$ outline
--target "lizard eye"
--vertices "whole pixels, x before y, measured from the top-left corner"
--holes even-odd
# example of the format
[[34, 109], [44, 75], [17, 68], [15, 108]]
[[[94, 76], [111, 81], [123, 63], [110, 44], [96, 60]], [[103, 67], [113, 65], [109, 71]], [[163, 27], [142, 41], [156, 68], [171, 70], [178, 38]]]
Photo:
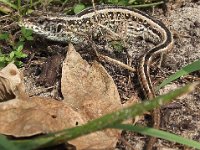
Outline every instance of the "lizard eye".
[[58, 24], [57, 27], [57, 32], [61, 32], [62, 30], [62, 24]]
[[41, 25], [45, 22], [45, 21], [41, 19], [37, 21], [39, 22], [38, 23]]

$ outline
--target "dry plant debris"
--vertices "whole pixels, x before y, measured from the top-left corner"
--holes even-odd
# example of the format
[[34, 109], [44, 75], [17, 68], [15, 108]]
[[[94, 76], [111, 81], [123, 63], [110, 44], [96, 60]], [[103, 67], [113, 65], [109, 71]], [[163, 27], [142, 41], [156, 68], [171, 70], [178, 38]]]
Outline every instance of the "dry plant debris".
[[[36, 97], [30, 97], [26, 94], [24, 89], [23, 78], [21, 74], [14, 64], [10, 64], [0, 71], [0, 101], [5, 101], [0, 103], [0, 134], [11, 135], [15, 137], [27, 137], [39, 134], [44, 134], [68, 128], [87, 123], [88, 121], [99, 117], [107, 113], [112, 112], [123, 107], [120, 101], [119, 94], [113, 80], [102, 66], [96, 62], [91, 65], [81, 58], [81, 56], [77, 53], [72, 45], [69, 45], [68, 53], [63, 65], [61, 84], [64, 101], [58, 101], [48, 98]], [[121, 131], [108, 129], [107, 130], [94, 133], [69, 141], [69, 143], [75, 145], [77, 149], [88, 149], [86, 148], [95, 149], [111, 149], [115, 147]], [[13, 94], [13, 98], [9, 96]]]
[[13, 63], [11, 63], [4, 68], [0, 71], [0, 102], [6, 101], [15, 98], [19, 98], [19, 93], [21, 89], [23, 91], [25, 89], [23, 83], [23, 79], [22, 75], [17, 68]]
[[83, 112], [83, 108], [86, 114], [88, 113], [92, 116], [88, 119], [93, 119], [112, 111], [120, 108], [121, 104], [119, 94], [112, 78], [101, 65], [97, 62], [95, 62], [91, 65], [86, 61], [82, 59], [80, 55], [74, 49], [71, 44], [69, 47], [67, 56], [63, 64], [62, 75], [62, 80], [61, 78], [62, 86], [61, 84], [62, 93], [64, 97], [64, 101], [74, 109], [80, 112]]

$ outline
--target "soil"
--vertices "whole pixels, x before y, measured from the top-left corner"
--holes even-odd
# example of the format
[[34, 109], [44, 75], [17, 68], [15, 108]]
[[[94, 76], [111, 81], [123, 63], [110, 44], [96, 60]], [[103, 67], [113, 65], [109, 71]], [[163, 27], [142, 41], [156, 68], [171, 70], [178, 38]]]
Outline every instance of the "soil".
[[[172, 0], [167, 4], [168, 10], [165, 16], [161, 8], [156, 8], [152, 11], [151, 10], [147, 13], [153, 13], [153, 16], [163, 21], [171, 30], [174, 36], [174, 46], [170, 54], [165, 55], [160, 69], [154, 64], [155, 68], [151, 72], [153, 83], [156, 85], [170, 75], [188, 64], [200, 59], [200, 1], [196, 0], [190, 0], [186, 1], [182, 0]], [[49, 41], [36, 35], [34, 37], [34, 41], [27, 42], [25, 45], [24, 52], [28, 54], [28, 58], [24, 59], [24, 66], [22, 69], [24, 73], [24, 78], [26, 86], [26, 90], [29, 95], [37, 95], [51, 97], [61, 100], [62, 96], [60, 89], [61, 65], [62, 60], [64, 59], [67, 51], [67, 44]], [[200, 142], [200, 100], [199, 87], [192, 93], [184, 96], [161, 108], [161, 129], [173, 133], [180, 135], [187, 138], [195, 140]], [[104, 66], [112, 76], [118, 88], [123, 103], [133, 96], [137, 96], [143, 98], [141, 90], [139, 88], [139, 83], [136, 75], [114, 65], [101, 61]], [[115, 149], [123, 150], [127, 150], [131, 149], [140, 150], [147, 141], [149, 137], [130, 132], [124, 132]], [[177, 88], [194, 81], [200, 80], [200, 71], [195, 72], [172, 83], [166, 86], [161, 91], [160, 89], [159, 94], [167, 93], [169, 91]], [[6, 21], [0, 21], [0, 31], [8, 31], [14, 35], [13, 39], [18, 36], [18, 32], [20, 28], [10, 20]], [[127, 51], [133, 56], [132, 66], [136, 66], [138, 57], [144, 53], [144, 49], [148, 49], [148, 43], [146, 43], [142, 46], [136, 42], [134, 48], [131, 48], [131, 52]], [[189, 149], [182, 145], [158, 139], [155, 145], [155, 149]], [[85, 59], [91, 61], [95, 59], [94, 54], [89, 50], [85, 51], [85, 49], [91, 49], [91, 47], [83, 47], [83, 45], [75, 45], [75, 47]], [[126, 62], [127, 58], [126, 53], [116, 52], [113, 54], [108, 54], [115, 58], [124, 62]], [[11, 47], [7, 43], [0, 41], [0, 43], [3, 52], [7, 52], [11, 50]], [[148, 116], [144, 116], [142, 120], [138, 121], [137, 124], [147, 124], [151, 118]]]

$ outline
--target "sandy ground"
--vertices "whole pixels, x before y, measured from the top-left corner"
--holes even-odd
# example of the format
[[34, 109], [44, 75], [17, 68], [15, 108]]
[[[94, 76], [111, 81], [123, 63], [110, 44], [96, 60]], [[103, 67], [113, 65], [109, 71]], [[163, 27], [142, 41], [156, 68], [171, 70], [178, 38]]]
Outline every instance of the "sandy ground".
[[[185, 2], [181, 1], [178, 3], [171, 3], [169, 9], [170, 7], [167, 17], [160, 15], [156, 17], [159, 18], [170, 28], [174, 35], [174, 41], [175, 43], [172, 52], [168, 54], [162, 66], [162, 69], [165, 73], [166, 77], [174, 72], [187, 65], [195, 61], [200, 59], [200, 3], [197, 1], [196, 3], [192, 2]], [[199, 88], [192, 93], [188, 95], [182, 97], [177, 100], [166, 106], [162, 107], [161, 125], [161, 129], [173, 133], [180, 135], [187, 138], [195, 140], [200, 142], [200, 99]], [[142, 149], [144, 142], [144, 137], [127, 132], [126, 133], [121, 142], [124, 143], [117, 149], [134, 149], [138, 150]], [[182, 78], [177, 81], [176, 82], [166, 86], [161, 90], [160, 89], [160, 94], [165, 93], [168, 91], [184, 85], [187, 83], [198, 80], [199, 82], [200, 73], [198, 70], [197, 72]], [[166, 141], [158, 139], [157, 143], [155, 144], [155, 148], [160, 150], [179, 149], [188, 149], [181, 145]], [[159, 75], [162, 76], [162, 74]]]

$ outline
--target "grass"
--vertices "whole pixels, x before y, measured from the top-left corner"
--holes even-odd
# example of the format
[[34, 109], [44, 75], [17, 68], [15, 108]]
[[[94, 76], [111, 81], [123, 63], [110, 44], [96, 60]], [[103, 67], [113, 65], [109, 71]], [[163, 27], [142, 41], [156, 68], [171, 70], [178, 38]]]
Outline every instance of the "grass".
[[[172, 134], [168, 132], [145, 127], [121, 124], [122, 121], [132, 117], [140, 115], [147, 111], [154, 109], [155, 107], [159, 107], [172, 100], [178, 96], [189, 92], [194, 89], [196, 84], [192, 84], [184, 87], [175, 91], [169, 93], [165, 95], [160, 96], [151, 101], [148, 101], [126, 108], [114, 113], [108, 114], [90, 122], [90, 123], [80, 126], [49, 134], [35, 138], [31, 139], [17, 140], [9, 140], [4, 136], [0, 134], [0, 149], [5, 150], [34, 149], [42, 147], [48, 147], [77, 137], [107, 128], [114, 128], [122, 130], [128, 130], [146, 135], [158, 137], [164, 139], [186, 145], [187, 146], [195, 148], [200, 149], [200, 143], [192, 140], [187, 139], [177, 135]], [[0, 66], [4, 66], [9, 62], [13, 61], [20, 66], [22, 65], [21, 58], [25, 58], [27, 56], [22, 52], [25, 42], [28, 40], [33, 40], [32, 31], [28, 31], [23, 28], [21, 30], [21, 36], [17, 42], [13, 41], [10, 34], [6, 33], [0, 33], [0, 40], [6, 41], [12, 47], [13, 51], [7, 54], [0, 53]], [[45, 4], [40, 1], [29, 1], [29, 3], [22, 5], [20, 0], [15, 1], [15, 2], [7, 0], [0, 0], [6, 7], [0, 7], [0, 11], [5, 14], [9, 14], [5, 8], [8, 7], [14, 11], [18, 12], [21, 15], [29, 13], [33, 11], [32, 6], [35, 6], [39, 4], [44, 5], [48, 5], [54, 1], [49, 1]], [[159, 89], [168, 84], [176, 79], [195, 71], [200, 69], [200, 60], [199, 60], [183, 68], [179, 71], [161, 83], [158, 87]], [[118, 5], [122, 5], [134, 7], [149, 7], [158, 5], [163, 4], [163, 1], [159, 1], [154, 3], [145, 3], [140, 0], [100, 0], [100, 2]], [[67, 12], [79, 13], [84, 8], [88, 7], [88, 5], [84, 4], [79, 1], [72, 6]], [[60, 0], [60, 3], [63, 5], [71, 1], [67, 0]], [[117, 46], [121, 51], [121, 47], [114, 42], [113, 46]]]
[[200, 60], [198, 60], [184, 67], [180, 70], [174, 74], [170, 76], [161, 83], [157, 88], [157, 90], [158, 90], [171, 82], [179, 78], [189, 74], [189, 73], [193, 73], [192, 72], [200, 70]]

